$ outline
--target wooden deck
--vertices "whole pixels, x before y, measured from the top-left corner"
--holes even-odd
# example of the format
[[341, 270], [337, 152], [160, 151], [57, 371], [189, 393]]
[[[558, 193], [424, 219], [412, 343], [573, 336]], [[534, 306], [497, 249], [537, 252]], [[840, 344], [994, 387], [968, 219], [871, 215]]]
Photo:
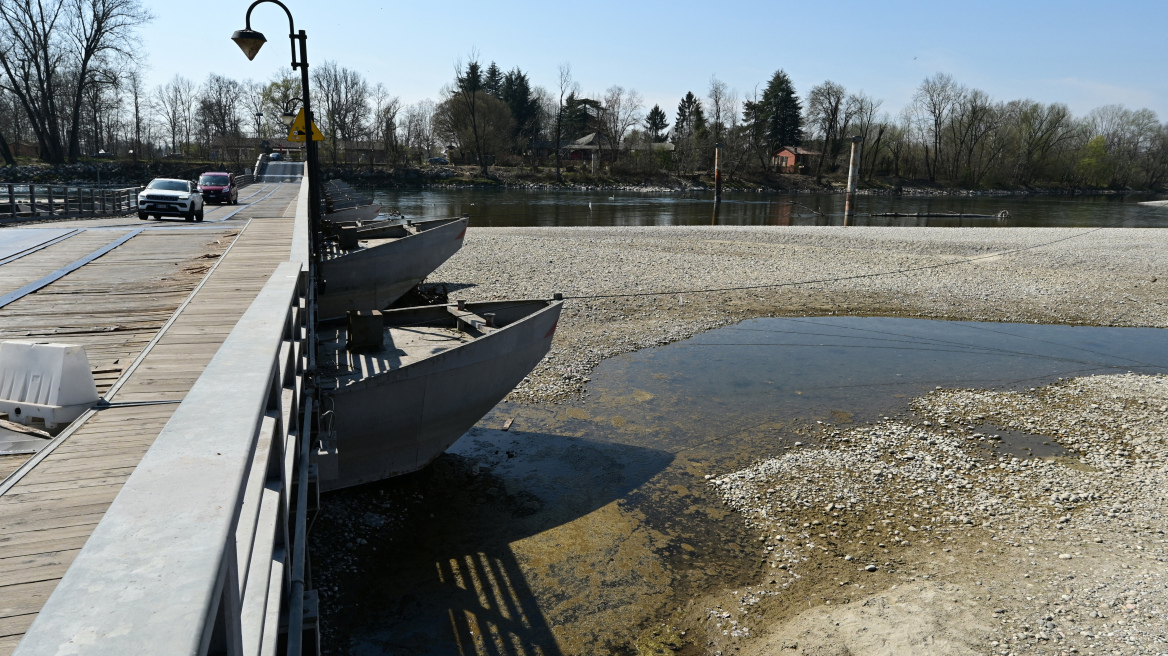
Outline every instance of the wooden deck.
[[[217, 228], [212, 224], [156, 229], [157, 223], [106, 255], [33, 294], [0, 309], [0, 339], [36, 337], [85, 344], [92, 368], [99, 372], [99, 390], [105, 392], [120, 375], [126, 378], [110, 399], [113, 403], [163, 402], [157, 405], [121, 406], [97, 412], [0, 496], [0, 656], [10, 654], [134, 468], [276, 266], [288, 259], [298, 184], [287, 184]], [[92, 230], [0, 267], [2, 273], [23, 260], [24, 280], [107, 244], [122, 234], [112, 229]], [[129, 374], [122, 373], [149, 346], [143, 358]], [[13, 466], [0, 460], [0, 476]], [[189, 297], [189, 303], [174, 317], [175, 310]], [[88, 232], [103, 233], [90, 241]], [[174, 321], [159, 332], [173, 315]]]

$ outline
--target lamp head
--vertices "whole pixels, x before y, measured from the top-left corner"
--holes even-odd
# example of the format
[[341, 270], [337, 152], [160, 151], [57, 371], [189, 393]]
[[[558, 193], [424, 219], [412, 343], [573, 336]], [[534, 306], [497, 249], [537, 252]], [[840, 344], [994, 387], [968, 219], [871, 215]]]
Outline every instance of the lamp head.
[[297, 114], [290, 112], [284, 112], [281, 116], [282, 122], [288, 127], [290, 127], [296, 118]]
[[254, 58], [266, 41], [266, 39], [262, 33], [250, 29], [236, 30], [231, 38], [240, 48], [250, 61], [255, 59]]

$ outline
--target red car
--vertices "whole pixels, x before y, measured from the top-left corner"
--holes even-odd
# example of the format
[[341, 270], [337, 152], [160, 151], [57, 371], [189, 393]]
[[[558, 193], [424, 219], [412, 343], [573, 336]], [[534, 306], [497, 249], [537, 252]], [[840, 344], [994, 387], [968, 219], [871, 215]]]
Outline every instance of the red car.
[[198, 182], [198, 189], [207, 203], [219, 203], [236, 204], [238, 200], [238, 191], [235, 174], [224, 172], [208, 172], [201, 175]]

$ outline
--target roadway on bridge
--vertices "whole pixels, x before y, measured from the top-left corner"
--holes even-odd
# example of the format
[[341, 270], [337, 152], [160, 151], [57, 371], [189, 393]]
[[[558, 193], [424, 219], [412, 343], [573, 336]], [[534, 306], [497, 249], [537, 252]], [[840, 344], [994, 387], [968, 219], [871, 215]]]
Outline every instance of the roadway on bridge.
[[0, 513], [0, 656], [10, 654], [134, 468], [195, 380], [278, 264], [288, 260], [299, 184], [262, 183], [243, 189], [244, 206], [208, 207], [205, 222], [138, 220], [137, 216], [44, 222], [28, 227], [0, 229], [0, 298], [36, 284], [121, 239], [130, 236], [103, 254], [0, 307], [0, 339], [33, 339], [85, 345], [100, 392], [117, 407], [98, 412], [35, 456], [0, 456]]

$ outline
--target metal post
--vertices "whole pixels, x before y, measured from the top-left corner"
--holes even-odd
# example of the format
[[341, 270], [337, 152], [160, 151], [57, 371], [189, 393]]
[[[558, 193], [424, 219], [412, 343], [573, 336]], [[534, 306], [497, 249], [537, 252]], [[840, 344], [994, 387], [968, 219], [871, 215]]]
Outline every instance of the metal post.
[[8, 184], [7, 187], [8, 195], [10, 206], [10, 210], [11, 218], [16, 219], [17, 217], [17, 209], [14, 188], [14, 184]]
[[28, 187], [28, 191], [29, 201], [31, 216], [34, 217], [38, 216], [38, 212], [36, 206], [35, 185], [29, 184]]
[[51, 217], [55, 215], [55, 201], [53, 193], [53, 187], [50, 185], [47, 189], [47, 195], [48, 213]]
[[[307, 37], [305, 30], [301, 30], [293, 37], [299, 41], [300, 51], [298, 66], [301, 71], [302, 99], [305, 117], [306, 147], [306, 155], [309, 180], [309, 216], [311, 228], [310, 233], [310, 245], [314, 260], [319, 256], [317, 245], [320, 223], [321, 203], [318, 152], [314, 136], [314, 117], [311, 107], [309, 77], [306, 48]], [[310, 277], [315, 278], [315, 266]]]
[[857, 188], [859, 174], [861, 146], [862, 137], [858, 136], [854, 136], [851, 140], [852, 143], [850, 157], [849, 171], [845, 204], [845, 219], [855, 216], [855, 196]]
[[720, 203], [722, 198], [722, 184], [720, 166], [720, 162], [722, 149], [722, 145], [720, 142], [715, 144], [715, 159], [714, 174], [715, 196], [715, 203]]

